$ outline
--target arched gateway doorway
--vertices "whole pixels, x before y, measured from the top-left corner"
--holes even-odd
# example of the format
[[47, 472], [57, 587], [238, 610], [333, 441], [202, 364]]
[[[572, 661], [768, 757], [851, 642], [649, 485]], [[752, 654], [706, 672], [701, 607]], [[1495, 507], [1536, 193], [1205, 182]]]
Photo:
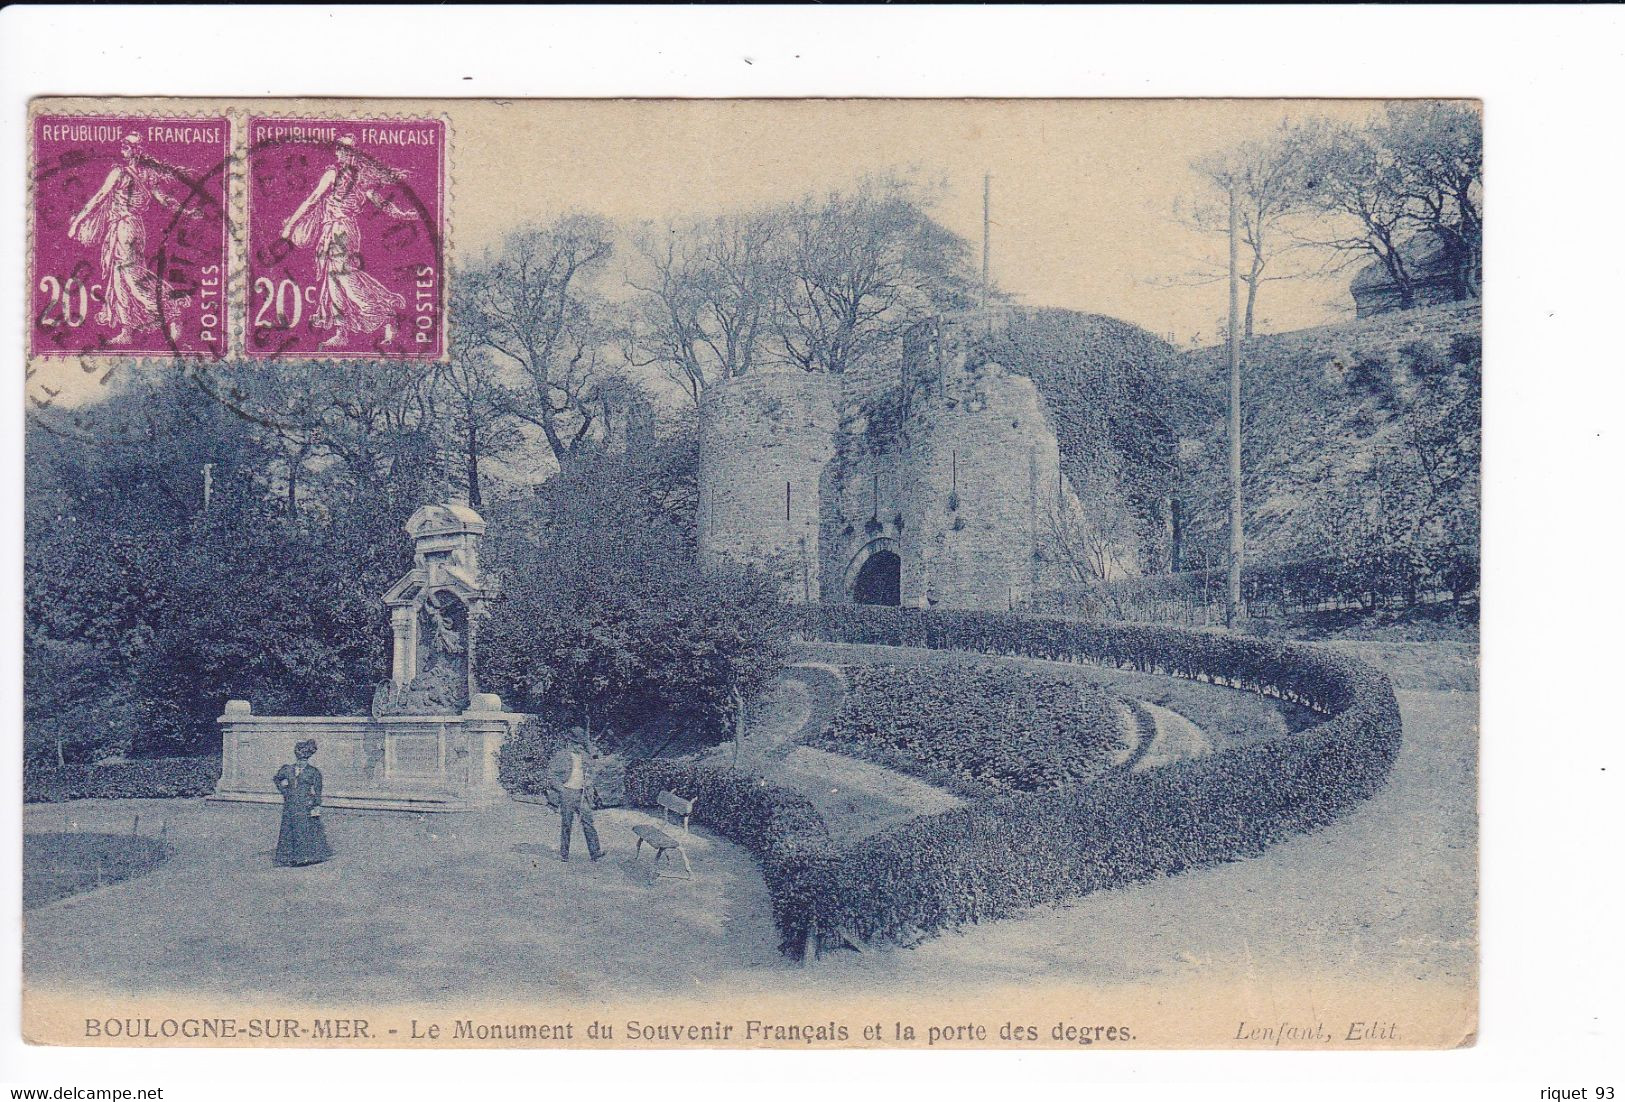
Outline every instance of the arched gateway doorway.
[[853, 603], [896, 606], [900, 604], [900, 583], [901, 561], [889, 538], [873, 541], [859, 552], [848, 572], [850, 595]]

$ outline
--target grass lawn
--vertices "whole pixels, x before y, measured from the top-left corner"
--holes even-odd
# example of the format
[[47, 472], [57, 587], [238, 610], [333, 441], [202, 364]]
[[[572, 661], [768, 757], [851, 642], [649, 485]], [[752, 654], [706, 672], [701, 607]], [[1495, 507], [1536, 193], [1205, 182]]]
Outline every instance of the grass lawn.
[[169, 858], [170, 848], [164, 842], [139, 835], [86, 832], [25, 833], [23, 841], [23, 907], [29, 909], [149, 873]]
[[1372, 641], [1337, 640], [1321, 644], [1377, 666], [1388, 674], [1396, 689], [1426, 692], [1477, 692], [1479, 685], [1478, 649], [1476, 643], [1442, 641], [1436, 642]]
[[1479, 629], [1479, 610], [1476, 602], [1468, 602], [1458, 607], [1448, 601], [1439, 601], [1406, 609], [1369, 611], [1348, 609], [1308, 612], [1282, 617], [1255, 617], [1247, 622], [1248, 633], [1266, 637], [1325, 643], [1334, 640], [1392, 642], [1457, 642], [1477, 645]]
[[839, 844], [853, 841], [901, 824], [918, 816], [934, 814], [962, 804], [961, 797], [893, 769], [813, 747], [795, 747], [764, 774], [765, 779], [803, 793], [818, 809]]

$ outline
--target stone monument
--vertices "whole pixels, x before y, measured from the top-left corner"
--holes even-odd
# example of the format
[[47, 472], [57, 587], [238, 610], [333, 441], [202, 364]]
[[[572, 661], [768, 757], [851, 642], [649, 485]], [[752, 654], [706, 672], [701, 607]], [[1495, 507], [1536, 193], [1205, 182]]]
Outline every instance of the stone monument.
[[393, 640], [391, 680], [379, 686], [373, 701], [373, 716], [413, 714], [458, 714], [480, 695], [475, 679], [478, 624], [487, 601], [495, 594], [481, 573], [477, 550], [486, 525], [469, 506], [454, 503], [420, 508], [408, 521], [405, 528], [414, 541], [414, 566], [382, 599], [390, 611]]
[[489, 804], [502, 796], [496, 765], [497, 749], [526, 716], [505, 712], [498, 696], [478, 690], [477, 653], [479, 624], [497, 587], [480, 569], [479, 546], [486, 525], [468, 505], [455, 502], [421, 507], [404, 526], [414, 545], [414, 567], [383, 595], [393, 631], [391, 679], [376, 688], [369, 716], [314, 717], [254, 715], [249, 701], [229, 700], [222, 716], [222, 774], [212, 800], [274, 802], [281, 800], [270, 779], [300, 738], [316, 738], [325, 782], [324, 802], [332, 806], [387, 810], [456, 811]]

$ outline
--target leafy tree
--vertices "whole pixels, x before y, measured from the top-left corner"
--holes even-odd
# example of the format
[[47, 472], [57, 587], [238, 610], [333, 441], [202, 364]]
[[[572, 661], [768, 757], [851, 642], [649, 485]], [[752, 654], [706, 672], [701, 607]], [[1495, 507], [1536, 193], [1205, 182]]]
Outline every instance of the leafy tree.
[[184, 372], [129, 363], [119, 371], [117, 389], [102, 401], [78, 408], [35, 408], [27, 423], [24, 602], [25, 753], [31, 760], [80, 761], [145, 749], [153, 740], [142, 706], [141, 672], [172, 608], [179, 550], [191, 519], [202, 510], [206, 464], [210, 464], [216, 502], [249, 491], [268, 457], [240, 431], [241, 421]]
[[681, 442], [642, 455], [594, 451], [546, 483], [530, 508], [514, 510], [493, 533], [493, 555], [504, 575], [505, 594], [481, 635], [486, 682], [513, 705], [624, 733], [653, 721], [721, 733], [736, 697], [754, 692], [785, 660], [787, 634], [776, 585], [760, 572], [729, 567], [706, 569], [697, 560], [693, 535], [693, 448]]
[[249, 698], [260, 711], [272, 714], [356, 714], [364, 710], [373, 685], [387, 675], [388, 634], [377, 597], [405, 566], [405, 542], [398, 532], [374, 532], [354, 523], [291, 523], [282, 515], [246, 504], [238, 508], [212, 509], [194, 520], [176, 557], [165, 613], [136, 672], [149, 748], [211, 745], [210, 728], [229, 697]]
[[1445, 101], [1417, 101], [1393, 105], [1376, 129], [1378, 141], [1393, 154], [1400, 188], [1408, 202], [1408, 218], [1418, 231], [1437, 239], [1452, 275], [1456, 300], [1477, 297], [1480, 292], [1482, 256], [1482, 121], [1478, 112], [1473, 106]]
[[1350, 259], [1375, 258], [1396, 290], [1402, 310], [1414, 306], [1420, 273], [1414, 270], [1413, 240], [1430, 236], [1438, 242], [1450, 267], [1455, 298], [1464, 299], [1478, 295], [1481, 248], [1482, 129], [1479, 113], [1468, 105], [1438, 102], [1391, 105], [1381, 120], [1365, 126], [1346, 124], [1324, 127], [1305, 147], [1300, 184], [1305, 201], [1330, 219], [1331, 230], [1314, 237], [1314, 242]]
[[1412, 229], [1408, 214], [1409, 203], [1395, 159], [1371, 128], [1342, 124], [1325, 128], [1306, 154], [1301, 183], [1306, 200], [1330, 220], [1322, 225], [1333, 227], [1330, 233], [1319, 231], [1313, 242], [1343, 256], [1346, 261], [1374, 257], [1396, 290], [1401, 310], [1415, 305], [1417, 277], [1406, 249]]
[[[350, 712], [364, 701], [388, 646], [376, 598], [405, 565], [401, 520], [424, 499], [423, 464], [411, 457], [416, 423], [402, 423], [375, 393], [354, 397], [351, 426], [327, 404], [311, 438], [326, 447], [337, 433], [341, 448], [322, 455], [306, 508], [291, 516], [283, 507], [274, 427], [243, 415], [270, 392], [238, 385], [220, 368], [203, 391], [198, 380], [174, 371], [132, 371], [125, 388], [101, 403], [71, 411], [42, 412], [30, 425], [25, 589], [26, 739], [31, 757], [63, 760], [189, 750], [209, 745], [226, 696], [246, 695], [262, 707], [295, 712]], [[205, 509], [203, 464], [211, 464], [213, 491]], [[379, 368], [378, 391], [399, 376]]]

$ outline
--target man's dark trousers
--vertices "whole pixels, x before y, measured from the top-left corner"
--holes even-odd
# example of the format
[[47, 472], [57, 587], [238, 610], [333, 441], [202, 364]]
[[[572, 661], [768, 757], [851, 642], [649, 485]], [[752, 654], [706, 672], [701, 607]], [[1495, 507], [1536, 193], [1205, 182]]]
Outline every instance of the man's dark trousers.
[[599, 839], [595, 828], [590, 801], [583, 800], [581, 789], [560, 788], [559, 792], [561, 820], [560, 849], [561, 859], [568, 859], [573, 821], [578, 815], [591, 858], [596, 861], [601, 855]]

